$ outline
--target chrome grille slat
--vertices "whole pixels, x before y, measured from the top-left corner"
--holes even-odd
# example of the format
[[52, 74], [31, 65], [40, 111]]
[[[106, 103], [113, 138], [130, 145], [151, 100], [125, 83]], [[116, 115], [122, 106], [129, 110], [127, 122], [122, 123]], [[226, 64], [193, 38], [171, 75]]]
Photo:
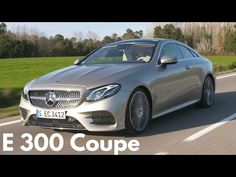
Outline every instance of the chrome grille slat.
[[[70, 108], [76, 107], [80, 102], [80, 91], [76, 91], [58, 90], [31, 90], [30, 92], [29, 90], [29, 95], [31, 103], [35, 106], [43, 108], [51, 109]], [[53, 107], [49, 106], [46, 102], [46, 94], [49, 92], [55, 92], [58, 97], [56, 100], [57, 102]]]
[[39, 96], [41, 97], [34, 96], [29, 97], [32, 99], [41, 100], [45, 100], [45, 97]]

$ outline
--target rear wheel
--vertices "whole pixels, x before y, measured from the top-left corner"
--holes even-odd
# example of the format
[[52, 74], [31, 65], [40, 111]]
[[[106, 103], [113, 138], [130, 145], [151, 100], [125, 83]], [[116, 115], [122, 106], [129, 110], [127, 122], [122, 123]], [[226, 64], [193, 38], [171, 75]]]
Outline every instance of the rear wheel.
[[213, 80], [209, 75], [205, 80], [203, 85], [202, 92], [201, 101], [200, 99], [199, 106], [202, 107], [209, 107], [213, 105], [214, 101], [215, 92], [215, 88]]
[[129, 134], [141, 133], [146, 127], [150, 116], [150, 104], [146, 94], [144, 90], [139, 88], [137, 89], [135, 89], [131, 95], [128, 102], [126, 112], [126, 121], [125, 119], [126, 126], [126, 130], [127, 130]]

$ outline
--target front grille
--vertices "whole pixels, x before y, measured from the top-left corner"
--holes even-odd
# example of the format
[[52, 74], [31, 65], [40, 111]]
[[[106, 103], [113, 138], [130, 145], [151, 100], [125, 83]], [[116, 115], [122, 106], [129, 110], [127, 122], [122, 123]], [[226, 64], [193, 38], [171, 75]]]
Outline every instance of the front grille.
[[[80, 91], [75, 91], [57, 90], [30, 90], [29, 93], [30, 100], [32, 105], [39, 107], [51, 109], [54, 108], [54, 109], [65, 108], [71, 108], [75, 107], [79, 104], [80, 100]], [[56, 100], [53, 105], [48, 104], [46, 100], [46, 95], [50, 92], [55, 93], [56, 97], [57, 97]]]

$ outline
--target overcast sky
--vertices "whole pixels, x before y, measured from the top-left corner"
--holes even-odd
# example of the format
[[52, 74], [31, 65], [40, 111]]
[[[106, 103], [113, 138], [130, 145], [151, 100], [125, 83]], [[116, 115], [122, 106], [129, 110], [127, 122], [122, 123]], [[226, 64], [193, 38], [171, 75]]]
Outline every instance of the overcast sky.
[[106, 22], [103, 23], [99, 22], [94, 23], [90, 22], [81, 23], [77, 22], [70, 23], [72, 22], [63, 22], [58, 23], [54, 22], [46, 22], [48, 23], [42, 22], [7, 22], [7, 29], [13, 31], [18, 27], [16, 26], [24, 26], [29, 30], [34, 28], [43, 33], [47, 36], [53, 36], [56, 34], [61, 34], [65, 37], [72, 37], [74, 32], [77, 32], [82, 31], [85, 36], [89, 32], [87, 31], [92, 31], [97, 33], [100, 39], [104, 37], [106, 35], [110, 35], [113, 33], [117, 33], [118, 35], [122, 35], [125, 31], [128, 27], [129, 28], [135, 31], [138, 30], [144, 30], [144, 35], [147, 30], [147, 29], [151, 24], [152, 23], [142, 22], [137, 23], [131, 22], [121, 22], [108, 22], [110, 23]]

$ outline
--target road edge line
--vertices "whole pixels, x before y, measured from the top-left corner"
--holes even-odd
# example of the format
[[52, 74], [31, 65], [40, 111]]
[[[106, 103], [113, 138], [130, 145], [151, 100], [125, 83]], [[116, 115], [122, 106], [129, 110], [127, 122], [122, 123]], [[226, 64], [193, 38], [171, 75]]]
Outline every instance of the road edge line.
[[13, 124], [19, 123], [23, 120], [17, 120], [13, 121], [2, 123], [1, 122], [0, 127]]
[[188, 137], [183, 140], [183, 142], [191, 142], [197, 139], [213, 130], [230, 121], [231, 120], [236, 118], [236, 113], [233, 114], [225, 118], [220, 121], [209, 126], [199, 131]]
[[168, 155], [170, 153], [166, 152], [159, 152], [157, 153], [153, 154], [155, 155]]
[[236, 76], [236, 72], [232, 72], [234, 73], [226, 74], [225, 74], [217, 76], [216, 77], [217, 80], [226, 78]]

